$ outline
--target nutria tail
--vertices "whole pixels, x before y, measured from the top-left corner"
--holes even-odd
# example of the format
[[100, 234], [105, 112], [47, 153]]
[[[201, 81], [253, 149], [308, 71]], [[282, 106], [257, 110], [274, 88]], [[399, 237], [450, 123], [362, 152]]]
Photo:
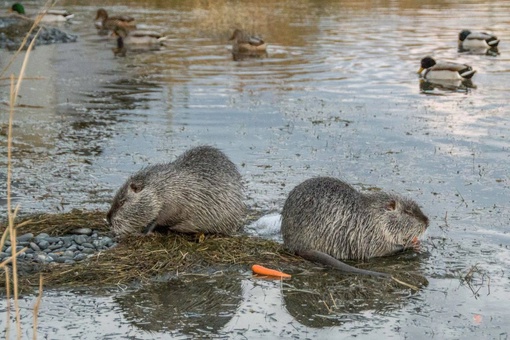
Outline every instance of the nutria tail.
[[319, 251], [311, 250], [306, 250], [304, 251], [298, 251], [297, 254], [302, 257], [310, 261], [320, 263], [331, 267], [338, 270], [349, 273], [379, 277], [391, 278], [392, 276], [387, 273], [378, 272], [367, 270], [362, 269], [351, 266], [344, 263], [331, 256]]

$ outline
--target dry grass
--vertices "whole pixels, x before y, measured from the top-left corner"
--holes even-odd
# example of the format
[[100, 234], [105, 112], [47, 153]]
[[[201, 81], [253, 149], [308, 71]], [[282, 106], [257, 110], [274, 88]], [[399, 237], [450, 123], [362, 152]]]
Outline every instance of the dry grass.
[[[243, 235], [233, 237], [215, 236], [206, 236], [203, 240], [196, 236], [175, 233], [159, 234], [148, 236], [134, 236], [123, 239], [114, 248], [97, 253], [88, 260], [73, 265], [55, 264], [40, 266], [30, 265], [19, 278], [20, 289], [30, 291], [39, 284], [39, 273], [43, 273], [46, 287], [104, 287], [125, 286], [137, 283], [145, 283], [161, 278], [166, 279], [187, 274], [202, 274], [219, 270], [225, 273], [249, 270], [252, 264], [259, 264], [292, 273], [316, 273], [319, 267], [287, 252], [279, 243], [269, 240]], [[105, 213], [98, 211], [85, 212], [76, 210], [65, 214], [46, 214], [30, 216], [23, 220], [17, 229], [21, 232], [30, 232], [34, 234], [44, 232], [54, 236], [62, 236], [77, 228], [88, 227], [98, 230], [100, 234], [111, 236], [104, 222]], [[389, 272], [400, 280], [419, 287], [427, 284], [426, 280], [415, 272], [416, 261], [407, 262], [396, 259], [384, 259], [371, 262], [368, 269]], [[401, 289], [402, 285], [395, 281], [378, 279], [369, 277], [357, 277], [350, 275], [338, 274], [341, 278], [358, 282], [367, 289]]]
[[[12, 147], [13, 133], [12, 129], [13, 125], [15, 108], [20, 89], [28, 62], [30, 54], [40, 30], [40, 27], [36, 34], [27, 48], [20, 71], [18, 76], [10, 75], [10, 82], [9, 120], [7, 130], [7, 209], [7, 226], [4, 230], [0, 242], [2, 248], [8, 236], [12, 245], [12, 255], [10, 259], [1, 263], [0, 268], [5, 269], [5, 282], [7, 302], [7, 308], [6, 335], [9, 339], [10, 331], [10, 310], [11, 290], [13, 301], [15, 314], [17, 339], [21, 338], [21, 321], [19, 305], [18, 265], [17, 260], [16, 243], [17, 230], [15, 226], [15, 221], [19, 208], [18, 206], [13, 209], [11, 199], [12, 165]], [[19, 48], [13, 56], [0, 75], [1, 78], [6, 71], [12, 64], [19, 54], [25, 47], [31, 32], [37, 28], [43, 16], [38, 16], [33, 23], [29, 31], [26, 35]], [[34, 319], [34, 332], [33, 337], [36, 338], [36, 322]], [[45, 11], [50, 6], [51, 2], [49, 0], [44, 9]], [[5, 266], [10, 263], [11, 269]], [[42, 285], [40, 292], [42, 295]], [[12, 287], [10, 282], [12, 279]]]

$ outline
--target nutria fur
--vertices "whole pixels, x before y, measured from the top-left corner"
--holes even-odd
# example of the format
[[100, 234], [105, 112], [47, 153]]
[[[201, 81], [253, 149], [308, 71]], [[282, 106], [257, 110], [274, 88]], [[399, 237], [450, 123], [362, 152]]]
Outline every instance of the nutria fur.
[[116, 235], [134, 234], [151, 232], [156, 226], [165, 227], [173, 231], [188, 233], [213, 233], [230, 235], [238, 231], [245, 215], [245, 206], [243, 202], [243, 190], [242, 179], [236, 167], [223, 152], [213, 147], [207, 146], [199, 146], [186, 151], [174, 161], [170, 163], [151, 165], [141, 170], [130, 177], [117, 192], [107, 215], [107, 221]]
[[330, 261], [346, 259], [360, 260], [389, 255], [413, 247], [413, 239], [423, 234], [428, 225], [428, 219], [414, 201], [397, 195], [380, 192], [365, 194], [358, 192], [351, 186], [338, 179], [326, 177], [317, 177], [305, 181], [294, 188], [289, 194], [282, 211], [282, 224], [281, 229], [285, 247], [310, 260], [335, 266], [339, 269], [364, 274], [381, 275], [381, 273], [365, 271], [346, 265], [339, 261], [335, 264]]

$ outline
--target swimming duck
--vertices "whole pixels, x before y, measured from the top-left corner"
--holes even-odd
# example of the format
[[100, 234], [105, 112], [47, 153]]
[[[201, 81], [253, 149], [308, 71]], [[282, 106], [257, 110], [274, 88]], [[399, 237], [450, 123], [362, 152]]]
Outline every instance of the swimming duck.
[[492, 48], [497, 47], [500, 41], [496, 36], [485, 32], [476, 32], [468, 30], [462, 30], [459, 34], [459, 47], [466, 49], [481, 48]]
[[125, 27], [129, 30], [136, 29], [135, 19], [133, 17], [121, 15], [117, 16], [109, 16], [106, 10], [100, 7], [97, 11], [95, 20], [95, 24], [96, 28], [101, 29], [114, 31], [115, 27]]
[[119, 49], [124, 47], [124, 44], [133, 45], [162, 45], [164, 41], [169, 38], [157, 32], [145, 30], [129, 30], [123, 26], [115, 26], [114, 33], [117, 37], [117, 46]]
[[235, 29], [232, 35], [232, 37], [228, 40], [233, 41], [232, 50], [233, 53], [254, 52], [262, 52], [266, 51], [267, 45], [263, 40], [257, 37], [248, 34], [239, 29]]
[[436, 62], [432, 57], [426, 57], [421, 60], [421, 66], [417, 73], [421, 74], [424, 69], [423, 79], [437, 80], [441, 80], [470, 79], [476, 72], [476, 70], [473, 70], [471, 66], [465, 64], [461, 64], [452, 62]]
[[[73, 18], [75, 15], [70, 13], [66, 10], [62, 10], [50, 9], [44, 12], [44, 16], [42, 17], [41, 22], [65, 22]], [[11, 8], [11, 11], [15, 12], [21, 15], [26, 15], [25, 10], [23, 5], [19, 3], [14, 3]]]

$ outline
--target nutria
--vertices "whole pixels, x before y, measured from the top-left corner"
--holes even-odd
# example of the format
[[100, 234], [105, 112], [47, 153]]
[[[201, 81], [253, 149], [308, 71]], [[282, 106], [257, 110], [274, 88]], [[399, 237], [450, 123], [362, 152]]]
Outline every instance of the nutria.
[[285, 247], [303, 257], [309, 260], [329, 265], [341, 270], [362, 274], [381, 276], [391, 276], [387, 274], [363, 270], [349, 266], [339, 261], [343, 259], [361, 260], [393, 254], [414, 247], [413, 241], [425, 231], [428, 225], [428, 219], [414, 201], [392, 194], [381, 192], [366, 194], [358, 192], [351, 186], [338, 179], [327, 177], [319, 177], [305, 180], [291, 191], [283, 207], [281, 230]]
[[210, 146], [199, 146], [186, 151], [173, 162], [148, 166], [131, 176], [117, 192], [107, 215], [107, 220], [115, 234], [122, 235], [151, 232], [156, 227], [184, 233], [205, 233], [232, 234], [240, 228], [245, 212], [245, 206], [243, 202], [243, 186], [241, 182], [241, 176], [236, 167], [222, 151]]

